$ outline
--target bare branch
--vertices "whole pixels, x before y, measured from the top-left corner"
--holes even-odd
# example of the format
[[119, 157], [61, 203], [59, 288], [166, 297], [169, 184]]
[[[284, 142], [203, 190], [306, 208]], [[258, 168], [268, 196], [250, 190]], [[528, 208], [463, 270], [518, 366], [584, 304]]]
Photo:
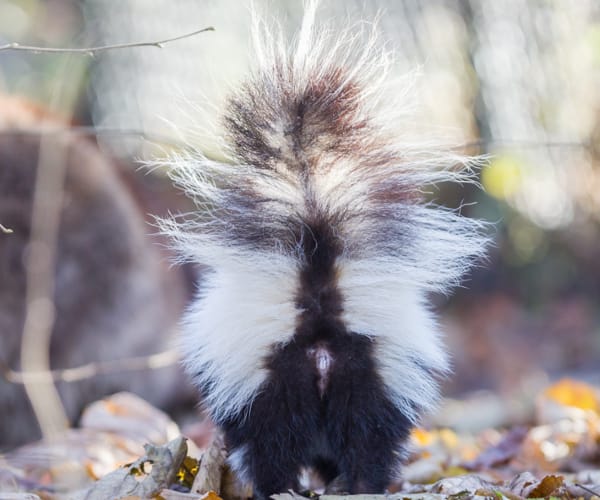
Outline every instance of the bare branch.
[[9, 228], [6, 227], [0, 223], [0, 232], [4, 233], [5, 234], [9, 234], [13, 233], [13, 230]]
[[136, 129], [98, 126], [72, 126], [68, 125], [60, 126], [56, 126], [52, 125], [52, 127], [34, 127], [14, 129], [8, 129], [0, 130], [0, 135], [7, 134], [38, 135], [42, 132], [44, 136], [55, 135], [67, 135], [94, 136], [98, 137], [106, 135], [123, 136], [130, 136], [139, 138], [152, 143], [158, 143], [180, 149], [189, 149], [190, 145], [178, 140], [163, 134]]
[[456, 149], [465, 149], [475, 147], [510, 147], [520, 149], [553, 148], [591, 149], [592, 145], [591, 141], [539, 141], [531, 140], [509, 139], [480, 139], [461, 144], [456, 147]]
[[[57, 254], [60, 223], [69, 144], [65, 142], [56, 145], [52, 138], [42, 135], [39, 145], [38, 166], [35, 176], [31, 212], [31, 229], [25, 265], [25, 300], [26, 304], [22, 329], [20, 359], [22, 372], [43, 374], [34, 381], [24, 380], [24, 388], [44, 438], [51, 438], [63, 432], [70, 425], [66, 410], [52, 378], [47, 375], [51, 370], [50, 355], [51, 336], [56, 317], [54, 298], [55, 280], [55, 261]], [[66, 85], [58, 79], [51, 93], [50, 111], [58, 109], [73, 109], [78, 95], [75, 87]], [[63, 58], [61, 62], [62, 74], [68, 74], [74, 79], [81, 77], [86, 65], [73, 65], [73, 58]]]
[[[145, 131], [141, 129], [112, 127], [108, 126], [92, 126], [82, 125], [68, 126], [59, 127], [43, 128], [44, 135], [53, 134], [77, 134], [93, 136], [110, 135], [136, 136], [147, 141], [160, 143], [179, 148], [187, 149], [191, 146], [180, 140], [174, 139], [166, 135], [150, 131]], [[511, 139], [480, 139], [459, 144], [451, 149], [459, 151], [474, 148], [508, 147], [516, 149], [540, 149], [544, 148], [561, 149], [589, 149], [593, 147], [591, 141], [542, 141]], [[11, 129], [0, 130], [0, 134], [12, 134], [16, 132], [24, 134], [39, 134], [41, 129], [32, 127], [15, 130]]]
[[177, 352], [173, 350], [169, 350], [151, 355], [99, 362], [94, 362], [71, 368], [56, 370], [29, 372], [13, 370], [0, 359], [0, 376], [10, 383], [21, 385], [49, 380], [56, 382], [75, 382], [101, 375], [137, 371], [158, 369], [174, 365], [178, 362]]
[[175, 37], [157, 41], [145, 42], [138, 42], [118, 44], [84, 48], [70, 48], [42, 47], [22, 45], [18, 43], [14, 42], [3, 45], [0, 45], [0, 51], [13, 50], [20, 51], [24, 51], [36, 53], [56, 53], [79, 54], [93, 56], [98, 53], [112, 50], [137, 47], [151, 46], [161, 48], [168, 43], [195, 36], [201, 33], [209, 31], [215, 31], [214, 27], [210, 26], [196, 31]]

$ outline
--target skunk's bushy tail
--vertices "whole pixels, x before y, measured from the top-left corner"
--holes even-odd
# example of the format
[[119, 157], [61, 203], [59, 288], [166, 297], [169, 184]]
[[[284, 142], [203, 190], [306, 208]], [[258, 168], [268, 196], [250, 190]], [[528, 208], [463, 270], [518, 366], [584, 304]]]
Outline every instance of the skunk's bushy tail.
[[302, 28], [289, 50], [279, 30], [270, 30], [258, 19], [254, 29], [257, 66], [249, 79], [228, 100], [223, 118], [229, 162], [214, 162], [195, 152], [173, 159], [174, 180], [198, 203], [197, 215], [162, 221], [162, 229], [172, 237], [184, 257], [211, 266], [201, 297], [189, 312], [183, 348], [189, 370], [205, 392], [207, 403], [217, 421], [246, 409], [269, 374], [263, 364], [273, 347], [289, 342], [309, 318], [337, 317], [350, 331], [375, 339], [379, 374], [396, 404], [413, 421], [421, 408], [428, 408], [436, 399], [435, 372], [446, 372], [448, 364], [432, 317], [424, 303], [427, 291], [445, 292], [458, 281], [485, 246], [481, 223], [423, 201], [423, 187], [444, 181], [470, 181], [472, 160], [436, 146], [429, 138], [419, 142], [398, 137], [398, 123], [407, 123], [405, 109], [396, 109], [385, 90], [390, 56], [371, 35], [366, 42], [363, 37], [314, 29], [316, 1], [308, 2]]

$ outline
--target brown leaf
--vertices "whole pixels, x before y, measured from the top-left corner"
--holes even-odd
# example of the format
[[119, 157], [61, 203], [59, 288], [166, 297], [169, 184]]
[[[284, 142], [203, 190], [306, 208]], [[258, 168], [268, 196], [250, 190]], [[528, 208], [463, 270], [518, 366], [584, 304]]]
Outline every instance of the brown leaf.
[[539, 480], [529, 472], [523, 472], [511, 480], [503, 489], [506, 489], [512, 493], [525, 498], [538, 498], [550, 496], [564, 484], [564, 477], [557, 475], [546, 475], [543, 479]]
[[527, 498], [539, 498], [552, 496], [564, 483], [564, 479], [562, 476], [554, 475], [547, 475], [532, 489], [527, 492]]

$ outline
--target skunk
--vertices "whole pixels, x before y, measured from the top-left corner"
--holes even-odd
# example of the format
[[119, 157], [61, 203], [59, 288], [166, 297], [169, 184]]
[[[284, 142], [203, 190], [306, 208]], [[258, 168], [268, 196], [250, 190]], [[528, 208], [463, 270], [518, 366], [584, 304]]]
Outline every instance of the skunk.
[[198, 212], [161, 221], [162, 230], [171, 236], [183, 259], [202, 263], [211, 269], [186, 317], [181, 345], [185, 367], [200, 390], [209, 413], [224, 433], [230, 465], [242, 480], [253, 484], [256, 498], [299, 487], [298, 474], [305, 467], [314, 467], [327, 482], [338, 476], [349, 493], [383, 492], [394, 476], [411, 429], [422, 411], [431, 409], [437, 398], [437, 375], [449, 372], [447, 355], [426, 298], [429, 292], [446, 292], [484, 250], [486, 240], [481, 223], [423, 201], [423, 186], [443, 181], [469, 180], [469, 169], [451, 169], [472, 161], [443, 150], [432, 149], [430, 142], [405, 141], [394, 129], [403, 113], [387, 100], [383, 91], [389, 62], [388, 52], [379, 48], [376, 35], [370, 35], [365, 48], [357, 35], [315, 28], [316, 0], [307, 1], [302, 26], [291, 47], [283, 42], [283, 34], [255, 16], [254, 29], [256, 67], [247, 80], [228, 98], [222, 118], [228, 161], [214, 161], [193, 150], [170, 161], [175, 182], [197, 203]]

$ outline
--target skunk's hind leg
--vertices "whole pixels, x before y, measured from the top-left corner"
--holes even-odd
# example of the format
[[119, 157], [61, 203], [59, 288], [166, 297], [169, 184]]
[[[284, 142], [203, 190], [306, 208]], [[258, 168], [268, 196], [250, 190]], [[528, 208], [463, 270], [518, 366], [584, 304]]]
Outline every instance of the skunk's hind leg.
[[412, 427], [411, 421], [391, 402], [383, 383], [377, 373], [372, 352], [373, 342], [367, 337], [350, 333], [343, 339], [339, 349], [327, 394], [324, 400], [325, 408], [326, 434], [332, 454], [336, 457], [340, 475], [348, 493], [383, 493], [392, 480], [399, 467], [404, 446]]
[[310, 464], [313, 457], [314, 436], [318, 433], [319, 424], [318, 405], [318, 397], [314, 388], [313, 376], [296, 363], [299, 356], [287, 352], [293, 348], [284, 351], [283, 355], [271, 361], [272, 376], [261, 388], [259, 393], [247, 409], [238, 416], [221, 423], [225, 436], [226, 445], [229, 451], [229, 464], [243, 482], [253, 483], [254, 499], [267, 499], [270, 495], [291, 490], [300, 491], [299, 476], [301, 468]]
[[279, 442], [273, 440], [274, 434], [263, 433], [240, 447], [231, 450], [229, 464], [238, 473], [239, 479], [245, 483], [253, 483], [253, 499], [258, 500], [267, 500], [272, 494], [285, 492], [290, 490], [300, 491], [298, 475], [301, 465], [290, 450], [292, 443], [284, 436], [278, 433], [278, 437], [283, 439]]
[[[302, 445], [293, 431], [285, 426], [285, 420], [279, 420], [263, 414], [264, 418], [253, 411], [253, 415], [237, 425], [232, 422], [225, 427], [225, 439], [229, 454], [228, 463], [242, 483], [252, 483], [254, 499], [268, 499], [272, 494], [284, 492], [289, 490], [300, 491], [298, 478], [303, 459]], [[262, 405], [259, 401], [255, 401], [258, 406]]]
[[[370, 428], [361, 422], [355, 421], [351, 423], [347, 421], [332, 425], [332, 433], [335, 434], [333, 447], [339, 449], [339, 457], [338, 468], [340, 472], [339, 483], [341, 488], [350, 494], [357, 494], [366, 493], [383, 494], [392, 481], [399, 468], [404, 439], [398, 439], [394, 432], [390, 432], [390, 428], [380, 427]], [[342, 429], [345, 425], [347, 429]]]

